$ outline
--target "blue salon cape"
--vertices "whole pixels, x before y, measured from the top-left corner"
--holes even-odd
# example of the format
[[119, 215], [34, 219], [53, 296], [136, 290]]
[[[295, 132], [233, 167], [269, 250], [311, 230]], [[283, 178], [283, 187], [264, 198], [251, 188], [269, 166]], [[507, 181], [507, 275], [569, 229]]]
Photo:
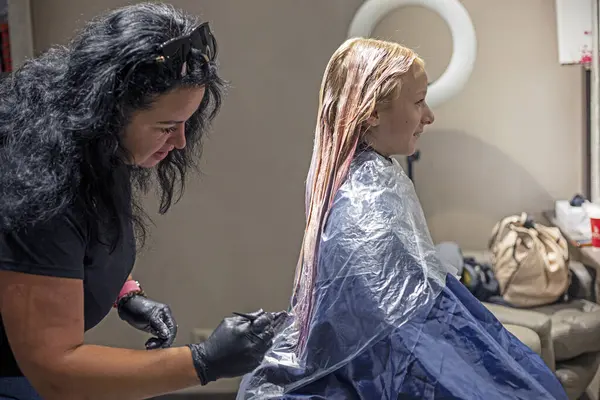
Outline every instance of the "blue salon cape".
[[298, 330], [293, 313], [259, 367], [243, 378], [238, 395], [238, 400], [273, 399], [346, 399], [378, 400], [387, 399], [465, 399], [500, 400], [567, 399], [564, 389], [540, 357], [517, 339], [451, 274], [447, 274], [436, 255], [414, 187], [397, 162], [368, 151], [355, 159], [346, 181], [336, 196], [321, 241], [317, 274], [314, 290], [314, 308], [306, 349], [297, 355]]

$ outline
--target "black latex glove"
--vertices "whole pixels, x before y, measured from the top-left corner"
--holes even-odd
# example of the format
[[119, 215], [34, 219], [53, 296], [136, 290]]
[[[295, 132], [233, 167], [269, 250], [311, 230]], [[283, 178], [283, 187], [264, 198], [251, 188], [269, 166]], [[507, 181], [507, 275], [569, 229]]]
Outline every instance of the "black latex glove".
[[250, 372], [260, 364], [267, 350], [271, 347], [274, 331], [281, 321], [282, 313], [273, 313], [258, 311], [249, 315], [257, 318], [253, 321], [241, 316], [225, 318], [206, 341], [202, 343], [187, 345], [191, 350], [195, 368], [202, 385], [221, 378], [240, 376]]
[[149, 350], [160, 348], [166, 348], [171, 346], [176, 338], [177, 330], [177, 325], [173, 317], [169, 306], [149, 299], [140, 295], [135, 295], [129, 298], [125, 298], [120, 301], [117, 306], [119, 317], [135, 328], [155, 336], [146, 342], [146, 348]]

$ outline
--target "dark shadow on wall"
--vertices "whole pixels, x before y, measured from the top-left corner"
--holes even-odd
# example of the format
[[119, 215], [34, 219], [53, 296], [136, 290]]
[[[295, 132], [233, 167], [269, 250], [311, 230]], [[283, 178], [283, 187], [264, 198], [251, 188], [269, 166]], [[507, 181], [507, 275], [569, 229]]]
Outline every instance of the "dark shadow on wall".
[[[499, 149], [477, 138], [460, 131], [439, 131], [435, 130], [423, 137], [419, 147], [421, 151], [421, 158], [414, 166], [414, 178], [416, 189], [435, 240], [456, 240], [464, 247], [481, 249], [485, 247], [494, 223], [505, 216], [526, 211], [539, 219], [543, 210], [553, 208], [554, 200], [550, 194], [527, 169]], [[470, 225], [459, 216], [469, 216], [468, 220], [478, 222]], [[543, 155], [535, 154], [536, 159], [543, 159]]]

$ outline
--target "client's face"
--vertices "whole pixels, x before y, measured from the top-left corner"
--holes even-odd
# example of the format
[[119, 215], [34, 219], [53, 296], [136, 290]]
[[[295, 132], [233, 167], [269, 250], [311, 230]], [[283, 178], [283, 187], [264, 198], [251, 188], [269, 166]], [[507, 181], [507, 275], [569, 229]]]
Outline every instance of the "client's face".
[[124, 132], [123, 145], [133, 157], [132, 163], [145, 168], [151, 168], [167, 157], [168, 153], [174, 149], [182, 149], [186, 146], [185, 123], [199, 107], [205, 92], [204, 86], [199, 88], [179, 88], [159, 96], [148, 109], [134, 111], [130, 122]]
[[426, 125], [434, 123], [434, 115], [425, 100], [428, 83], [427, 74], [421, 66], [414, 64], [402, 78], [402, 85], [399, 95], [377, 110], [367, 141], [374, 149], [385, 156], [398, 155], [412, 155], [416, 150], [416, 144]]

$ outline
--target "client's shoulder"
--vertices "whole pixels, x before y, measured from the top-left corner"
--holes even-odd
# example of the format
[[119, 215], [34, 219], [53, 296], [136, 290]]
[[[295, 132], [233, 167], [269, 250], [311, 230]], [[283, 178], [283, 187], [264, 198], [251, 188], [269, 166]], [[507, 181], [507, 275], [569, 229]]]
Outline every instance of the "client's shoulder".
[[403, 192], [408, 188], [412, 187], [412, 182], [407, 176], [398, 162], [391, 158], [385, 157], [373, 151], [366, 150], [358, 153], [355, 157], [352, 162], [346, 178], [338, 194], [341, 197], [352, 197], [363, 198], [367, 197], [373, 199], [383, 196], [385, 197], [391, 193], [399, 194]]

